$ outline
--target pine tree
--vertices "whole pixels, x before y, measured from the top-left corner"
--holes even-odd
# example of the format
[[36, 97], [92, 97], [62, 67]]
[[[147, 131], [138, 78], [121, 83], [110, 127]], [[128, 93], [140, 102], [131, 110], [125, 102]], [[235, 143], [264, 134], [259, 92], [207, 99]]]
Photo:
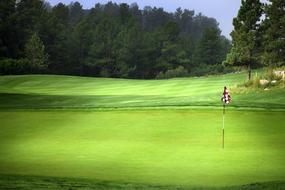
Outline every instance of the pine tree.
[[262, 8], [262, 3], [258, 0], [242, 0], [242, 4], [238, 13], [237, 17], [233, 19], [234, 29], [231, 34], [232, 38], [232, 47], [230, 52], [227, 57], [227, 63], [237, 65], [248, 66], [248, 79], [251, 80], [251, 67], [256, 57], [256, 51], [259, 23], [263, 11]]
[[45, 47], [43, 43], [37, 34], [38, 33], [34, 33], [30, 39], [27, 43], [25, 47], [25, 53], [26, 57], [31, 63], [33, 68], [37, 71], [42, 71], [47, 68], [48, 64], [48, 55], [45, 51]]
[[202, 37], [199, 41], [197, 45], [193, 56], [194, 62], [197, 66], [206, 65], [213, 65], [221, 63], [222, 63], [223, 56], [222, 58], [223, 51], [222, 46], [222, 41], [220, 37], [220, 32], [218, 29], [214, 28], [209, 28], [204, 31]]
[[266, 5], [265, 10], [266, 17], [262, 25], [263, 32], [264, 34], [262, 40], [263, 38], [263, 52], [261, 56], [261, 59], [264, 65], [269, 66], [273, 66], [271, 67], [285, 65], [285, 1], [283, 0], [269, 0], [270, 3]]

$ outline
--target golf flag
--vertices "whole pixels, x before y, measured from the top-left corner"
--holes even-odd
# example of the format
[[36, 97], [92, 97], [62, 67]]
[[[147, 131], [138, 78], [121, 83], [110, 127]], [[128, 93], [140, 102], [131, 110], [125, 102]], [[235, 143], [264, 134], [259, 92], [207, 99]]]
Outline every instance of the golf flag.
[[223, 120], [222, 125], [222, 147], [224, 150], [224, 144], [225, 138], [224, 140], [225, 133], [225, 129], [224, 131], [225, 125], [225, 112], [226, 104], [229, 104], [231, 101], [231, 97], [228, 90], [226, 86], [225, 85], [223, 95], [221, 99], [221, 100], [223, 103], [223, 118], [222, 122]]
[[226, 86], [225, 85], [223, 95], [221, 99], [222, 100], [224, 104], [229, 104], [231, 101], [231, 97], [228, 90]]

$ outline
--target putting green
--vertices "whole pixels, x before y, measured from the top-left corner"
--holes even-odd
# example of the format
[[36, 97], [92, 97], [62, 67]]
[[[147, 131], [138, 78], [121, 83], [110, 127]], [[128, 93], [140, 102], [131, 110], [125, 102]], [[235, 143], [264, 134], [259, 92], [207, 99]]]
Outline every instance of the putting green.
[[225, 150], [221, 148], [221, 128], [222, 114], [221, 110], [158, 110], [136, 111], [132, 110], [122, 111], [21, 111], [7, 111], [1, 110], [0, 115], [0, 174], [16, 174], [46, 176], [74, 177], [123, 182], [168, 185], [203, 186], [223, 186], [244, 184], [258, 182], [285, 180], [285, 135], [284, 112], [254, 111], [230, 111], [226, 112]]

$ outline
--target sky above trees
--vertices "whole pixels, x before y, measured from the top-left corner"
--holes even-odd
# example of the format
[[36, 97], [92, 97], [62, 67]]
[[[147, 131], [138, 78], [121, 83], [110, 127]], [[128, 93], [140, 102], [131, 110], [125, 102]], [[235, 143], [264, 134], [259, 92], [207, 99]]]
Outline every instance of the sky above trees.
[[[214, 17], [219, 22], [222, 33], [224, 35], [228, 38], [231, 36], [229, 35], [233, 28], [232, 23], [232, 19], [236, 16], [239, 9], [241, 0], [183, 0], [112, 0], [113, 2], [122, 3], [126, 3], [131, 4], [135, 2], [138, 4], [141, 9], [145, 6], [150, 6], [163, 7], [166, 11], [173, 12], [179, 7], [187, 9], [193, 10], [197, 13], [201, 12], [205, 15], [209, 17]], [[85, 0], [83, 1], [77, 0], [82, 4], [84, 8], [89, 8], [93, 7], [97, 3], [102, 3], [104, 4], [111, 0]], [[67, 4], [74, 0], [48, 0], [52, 6], [60, 2]]]

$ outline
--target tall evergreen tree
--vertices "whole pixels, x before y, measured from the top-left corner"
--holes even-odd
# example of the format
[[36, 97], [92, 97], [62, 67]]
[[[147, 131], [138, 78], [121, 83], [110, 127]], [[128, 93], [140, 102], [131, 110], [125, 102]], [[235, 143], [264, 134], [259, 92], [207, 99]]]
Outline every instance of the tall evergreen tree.
[[111, 17], [105, 17], [97, 26], [93, 36], [93, 43], [90, 49], [88, 54], [88, 58], [86, 61], [86, 65], [90, 67], [91, 68], [95, 69], [97, 76], [98, 74], [101, 76], [108, 77], [112, 77], [115, 72], [116, 66], [115, 67], [116, 59], [116, 55], [115, 42], [116, 36], [118, 33], [118, 23]]
[[41, 22], [42, 15], [46, 12], [45, 6], [43, 2], [44, 1], [36, 0], [22, 0], [20, 1], [15, 1], [17, 2], [16, 7], [16, 12], [14, 16], [17, 18], [15, 22], [16, 27], [17, 31], [17, 35], [14, 37], [18, 39], [18, 44], [20, 51], [18, 57], [23, 56], [24, 52], [24, 49], [25, 45], [29, 39], [29, 37], [33, 35], [34, 32], [38, 32], [40, 30]]
[[25, 53], [26, 57], [31, 63], [33, 69], [35, 69], [35, 71], [42, 71], [46, 69], [48, 65], [48, 55], [45, 50], [45, 47], [43, 43], [37, 34], [38, 33], [34, 33], [29, 40], [25, 46]]
[[263, 39], [262, 37], [263, 42], [262, 44], [263, 48], [263, 52], [261, 56], [262, 63], [268, 66], [273, 66], [271, 67], [285, 65], [285, 1], [283, 0], [269, 0], [269, 5], [268, 3], [265, 7], [265, 13], [266, 17], [262, 25]]
[[18, 45], [17, 38], [14, 37], [17, 36], [17, 32], [16, 27], [14, 24], [16, 19], [15, 14], [16, 10], [15, 7], [16, 5], [15, 0], [1, 0], [0, 3], [0, 57], [5, 57], [16, 58], [18, 53]]
[[74, 27], [82, 18], [84, 14], [84, 11], [81, 4], [78, 2], [72, 2], [69, 6], [69, 18], [71, 26], [73, 26]]
[[50, 56], [50, 63], [49, 68], [52, 73], [61, 74], [70, 74], [72, 69], [71, 65], [70, 65], [69, 44], [70, 39], [69, 20], [69, 10], [67, 6], [61, 3], [60, 3], [53, 7], [49, 20], [48, 18], [48, 22], [50, 26], [51, 27], [47, 28], [49, 35], [47, 47], [48, 52]]
[[221, 64], [222, 62], [223, 56], [222, 58], [223, 52], [222, 45], [222, 41], [220, 38], [220, 31], [217, 29], [213, 28], [209, 28], [204, 31], [201, 39], [197, 45], [196, 48], [195, 52], [193, 56], [193, 62], [199, 66], [200, 65], [210, 65]]
[[169, 70], [178, 65], [178, 59], [177, 55], [178, 51], [178, 41], [180, 29], [177, 23], [173, 22], [168, 22], [160, 31], [160, 51], [160, 56], [157, 58], [156, 67], [158, 73], [161, 71], [165, 72], [165, 71]]
[[246, 65], [248, 69], [248, 79], [251, 80], [251, 67], [255, 60], [255, 52], [257, 44], [257, 38], [260, 18], [262, 14], [262, 3], [258, 0], [242, 0], [242, 4], [239, 10], [237, 17], [233, 19], [234, 29], [231, 34], [232, 38], [232, 47], [230, 52], [227, 57], [227, 62], [231, 64], [240, 65]]

